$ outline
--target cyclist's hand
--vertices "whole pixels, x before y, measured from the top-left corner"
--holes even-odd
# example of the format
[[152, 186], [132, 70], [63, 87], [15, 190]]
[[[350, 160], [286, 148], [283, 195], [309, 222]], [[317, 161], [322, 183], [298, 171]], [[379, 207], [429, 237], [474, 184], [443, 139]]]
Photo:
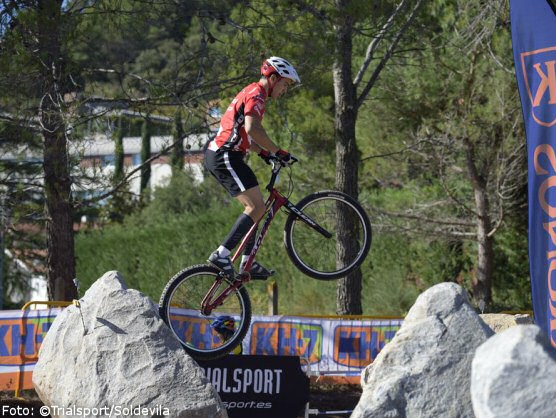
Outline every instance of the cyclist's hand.
[[263, 150], [260, 151], [258, 155], [268, 164], [270, 164], [271, 163], [272, 155], [269, 151], [263, 149]]
[[276, 156], [280, 161], [282, 163], [287, 165], [287, 164], [291, 162], [292, 158], [291, 154], [288, 152], [284, 150], [281, 149], [276, 152]]

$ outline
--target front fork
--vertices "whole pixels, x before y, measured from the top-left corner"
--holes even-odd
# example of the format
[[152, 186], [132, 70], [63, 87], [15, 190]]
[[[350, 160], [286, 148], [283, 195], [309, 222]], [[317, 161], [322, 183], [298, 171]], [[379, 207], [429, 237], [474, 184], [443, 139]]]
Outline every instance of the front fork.
[[222, 284], [227, 284], [228, 280], [220, 272], [216, 279], [201, 303], [201, 307], [200, 311], [202, 315], [209, 316], [212, 312], [215, 309], [222, 305], [229, 295], [234, 291], [240, 288], [245, 282], [249, 281], [249, 275], [239, 275], [224, 289], [215, 297]]
[[291, 213], [294, 213], [299, 219], [312, 228], [328, 239], [332, 238], [332, 234], [322, 227], [308, 216], [298, 209], [295, 205], [288, 201], [287, 201], [285, 205], [287, 210]]

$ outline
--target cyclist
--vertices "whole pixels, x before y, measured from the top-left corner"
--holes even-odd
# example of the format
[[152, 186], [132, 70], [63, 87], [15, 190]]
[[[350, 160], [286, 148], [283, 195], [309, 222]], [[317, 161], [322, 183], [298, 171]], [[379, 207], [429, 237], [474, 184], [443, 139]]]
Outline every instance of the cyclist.
[[[261, 124], [265, 109], [265, 103], [268, 98], [276, 99], [286, 93], [289, 87], [301, 81], [293, 65], [281, 57], [270, 57], [263, 62], [259, 81], [248, 85], [233, 99], [221, 120], [219, 130], [215, 138], [208, 144], [204, 157], [205, 166], [223, 187], [244, 206], [244, 211], [237, 219], [229, 233], [219, 247], [209, 257], [207, 261], [232, 278], [235, 273], [229, 254], [242, 240], [253, 225], [258, 222], [265, 212], [264, 200], [255, 175], [243, 159], [248, 152], [255, 152], [266, 161], [272, 152], [286, 164], [292, 157], [286, 150], [281, 149], [272, 141]], [[254, 261], [250, 272], [252, 279], [265, 279], [275, 273]], [[240, 274], [254, 245], [255, 233], [246, 245], [240, 266]]]

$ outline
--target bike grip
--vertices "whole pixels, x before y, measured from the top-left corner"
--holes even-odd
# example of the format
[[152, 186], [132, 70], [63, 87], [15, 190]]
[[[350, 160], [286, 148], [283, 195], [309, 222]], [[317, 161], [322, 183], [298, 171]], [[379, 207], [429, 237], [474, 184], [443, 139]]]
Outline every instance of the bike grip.
[[260, 150], [262, 151], [258, 154], [260, 158], [262, 158], [265, 163], [270, 165], [274, 155], [266, 150]]

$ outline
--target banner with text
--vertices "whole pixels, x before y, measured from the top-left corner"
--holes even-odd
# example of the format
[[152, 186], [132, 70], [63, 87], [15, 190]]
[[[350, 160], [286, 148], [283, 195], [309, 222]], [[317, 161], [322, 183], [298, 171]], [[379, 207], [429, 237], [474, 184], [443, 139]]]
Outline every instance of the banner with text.
[[219, 394], [230, 418], [296, 418], [303, 415], [302, 410], [309, 399], [309, 379], [301, 370], [299, 357], [289, 356], [274, 356], [230, 355], [220, 359], [207, 361], [197, 361], [203, 369], [207, 378]]
[[243, 353], [257, 355], [291, 355], [300, 357], [304, 368], [309, 367], [311, 371], [317, 374], [359, 374], [363, 368], [370, 364], [384, 345], [392, 339], [402, 323], [402, 319], [391, 319], [385, 318], [353, 320], [349, 319], [330, 319], [287, 316], [253, 316], [250, 329], [243, 343]]
[[521, 101], [526, 133], [528, 154], [529, 246], [531, 285], [535, 322], [547, 333], [553, 346], [556, 346], [556, 153], [556, 17], [553, 6], [546, 0], [511, 0], [510, 4], [513, 51], [517, 80]]
[[38, 352], [44, 338], [61, 308], [50, 309], [19, 311], [0, 311], [0, 390], [11, 390], [32, 388], [31, 375], [35, 364], [38, 359]]
[[[274, 356], [299, 356], [304, 370], [317, 375], [337, 374], [344, 376], [358, 376], [362, 369], [373, 361], [376, 356], [386, 343], [392, 339], [402, 323], [402, 319], [389, 319], [385, 318], [352, 320], [347, 319], [283, 316], [253, 316], [250, 330], [243, 342], [243, 354]], [[25, 311], [0, 311], [0, 390], [11, 390], [32, 388], [31, 374], [38, 357], [38, 352], [44, 337], [61, 309], [57, 309]]]

